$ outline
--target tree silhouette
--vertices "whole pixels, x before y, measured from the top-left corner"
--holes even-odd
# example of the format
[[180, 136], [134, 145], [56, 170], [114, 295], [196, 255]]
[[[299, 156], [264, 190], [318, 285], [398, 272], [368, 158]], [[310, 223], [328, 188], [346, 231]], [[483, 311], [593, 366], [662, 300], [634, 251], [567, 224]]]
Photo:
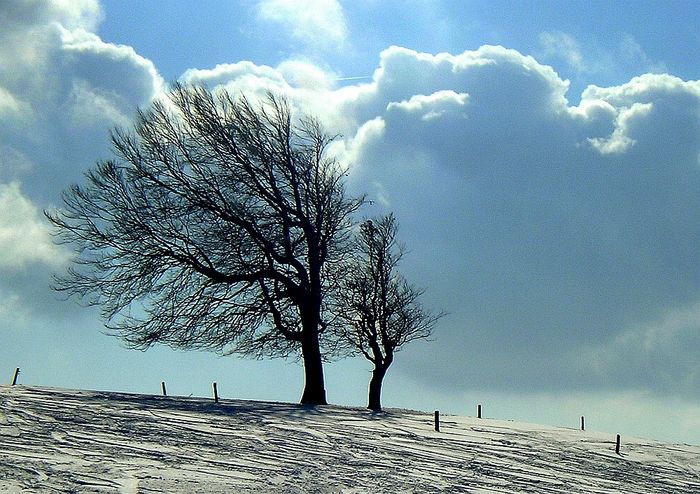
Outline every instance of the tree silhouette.
[[424, 309], [418, 300], [423, 292], [409, 283], [396, 271], [404, 250], [396, 241], [397, 225], [393, 215], [388, 215], [374, 221], [368, 220], [362, 223], [355, 241], [355, 256], [338, 296], [341, 316], [345, 323], [343, 334], [345, 340], [374, 365], [369, 387], [368, 408], [381, 411], [381, 392], [383, 380], [398, 350], [408, 342], [429, 337], [435, 324], [444, 314], [434, 314]]
[[312, 117], [293, 119], [288, 101], [271, 93], [257, 105], [245, 97], [235, 98], [226, 91], [212, 92], [206, 88], [177, 84], [164, 99], [139, 112], [133, 131], [115, 130], [111, 136], [116, 159], [98, 162], [86, 175], [86, 185], [74, 185], [63, 193], [64, 208], [45, 213], [57, 228], [58, 241], [75, 245], [76, 261], [67, 272], [56, 277], [55, 288], [100, 307], [108, 329], [132, 347], [144, 349], [156, 343], [187, 349], [203, 349], [254, 356], [286, 356], [300, 352], [306, 374], [302, 403], [326, 404], [322, 359], [323, 346], [330, 333], [327, 295], [347, 255], [353, 214], [364, 200], [346, 195], [342, 166], [326, 153], [331, 138]]

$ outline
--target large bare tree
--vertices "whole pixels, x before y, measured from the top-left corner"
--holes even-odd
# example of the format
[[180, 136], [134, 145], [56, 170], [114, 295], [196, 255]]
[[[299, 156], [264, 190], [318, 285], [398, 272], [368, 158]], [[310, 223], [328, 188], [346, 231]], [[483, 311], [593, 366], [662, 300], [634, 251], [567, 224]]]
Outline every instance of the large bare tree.
[[344, 187], [342, 167], [326, 153], [332, 139], [314, 118], [294, 118], [287, 100], [273, 94], [257, 104], [223, 90], [215, 93], [203, 87], [176, 84], [168, 96], [139, 113], [134, 129], [113, 131], [114, 159], [100, 162], [86, 174], [86, 184], [73, 186], [63, 194], [63, 208], [45, 213], [57, 228], [58, 240], [74, 245], [77, 253], [74, 266], [56, 279], [55, 288], [100, 306], [108, 328], [132, 347], [143, 349], [157, 343], [188, 349], [206, 349], [224, 353], [234, 352], [257, 357], [302, 355], [305, 380], [302, 403], [326, 404], [322, 359], [328, 321], [326, 296], [345, 257], [353, 215], [364, 199], [349, 197]]
[[445, 313], [435, 314], [423, 307], [419, 300], [423, 291], [410, 284], [396, 269], [403, 255], [403, 247], [396, 241], [397, 223], [392, 214], [373, 220], [366, 220], [361, 224], [355, 240], [355, 256], [343, 281], [342, 289], [338, 291], [339, 313], [344, 321], [343, 336], [347, 343], [374, 365], [369, 385], [368, 408], [381, 411], [381, 391], [384, 378], [398, 351], [408, 342], [429, 337], [436, 323]]

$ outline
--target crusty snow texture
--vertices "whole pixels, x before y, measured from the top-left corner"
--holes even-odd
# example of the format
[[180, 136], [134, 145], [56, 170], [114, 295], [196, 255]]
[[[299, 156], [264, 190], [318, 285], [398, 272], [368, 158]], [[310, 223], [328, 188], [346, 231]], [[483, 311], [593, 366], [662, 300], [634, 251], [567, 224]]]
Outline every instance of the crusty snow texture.
[[367, 410], [332, 406], [311, 407], [293, 404], [224, 400], [216, 405], [211, 399], [153, 396], [8, 386], [0, 387], [0, 492], [105, 492], [128, 493], [168, 492], [247, 493], [257, 492], [304, 493], [498, 492], [577, 493], [700, 493], [700, 447], [623, 438], [621, 455], [615, 455], [613, 435], [465, 417], [442, 416], [440, 433], [434, 431], [432, 414], [401, 410], [373, 413]]

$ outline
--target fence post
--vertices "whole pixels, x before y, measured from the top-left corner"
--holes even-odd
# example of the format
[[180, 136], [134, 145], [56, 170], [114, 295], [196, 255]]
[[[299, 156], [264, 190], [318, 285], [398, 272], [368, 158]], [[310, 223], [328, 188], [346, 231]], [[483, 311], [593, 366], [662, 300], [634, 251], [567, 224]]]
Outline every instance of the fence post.
[[434, 428], [436, 432], [440, 432], [440, 424], [439, 411], [437, 410], [435, 410], [434, 415]]
[[585, 431], [585, 421], [584, 416], [581, 416], [581, 430], [584, 431]]
[[482, 406], [483, 405], [479, 404], [477, 406], [477, 418], [480, 419], [482, 418]]
[[20, 368], [16, 368], [14, 372], [14, 374], [12, 382], [12, 386], [15, 386], [17, 382], [20, 371]]
[[216, 382], [214, 382], [213, 385], [213, 391], [214, 399], [215, 403], [218, 403], [219, 401], [218, 391]]
[[616, 444], [615, 453], [619, 455], [620, 453], [620, 449], [621, 439], [620, 434], [617, 434], [616, 439]]
[[162, 395], [165, 396], [167, 396], [166, 388], [166, 384], [165, 381], [162, 381], [161, 384]]

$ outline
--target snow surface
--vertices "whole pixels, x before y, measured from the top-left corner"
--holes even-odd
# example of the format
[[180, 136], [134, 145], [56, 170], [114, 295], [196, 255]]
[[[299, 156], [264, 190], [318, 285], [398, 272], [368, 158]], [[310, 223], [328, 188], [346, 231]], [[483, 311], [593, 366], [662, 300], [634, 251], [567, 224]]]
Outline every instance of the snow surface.
[[353, 493], [446, 492], [500, 493], [523, 492], [554, 493], [700, 493], [700, 447], [669, 444], [623, 437], [621, 455], [615, 455], [615, 435], [467, 417], [441, 416], [441, 432], [434, 432], [433, 414], [403, 410], [374, 413], [364, 409], [332, 406], [311, 407], [293, 404], [228, 400], [215, 404], [211, 399], [155, 396], [0, 385], [0, 492], [105, 492], [126, 493], [169, 492], [243, 493], [264, 492], [295, 493]]

